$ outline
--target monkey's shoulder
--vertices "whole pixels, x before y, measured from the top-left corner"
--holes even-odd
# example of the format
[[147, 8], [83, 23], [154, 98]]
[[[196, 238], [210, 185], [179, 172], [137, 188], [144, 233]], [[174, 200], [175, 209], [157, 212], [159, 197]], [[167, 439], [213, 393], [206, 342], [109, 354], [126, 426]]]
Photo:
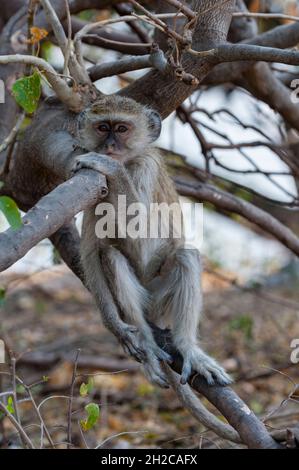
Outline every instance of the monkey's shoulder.
[[56, 131], [65, 131], [76, 136], [78, 115], [69, 111], [62, 103], [56, 100], [52, 100], [46, 99], [39, 107], [33, 118], [30, 126], [28, 126], [27, 131], [30, 140], [35, 137], [35, 133], [41, 138], [44, 136]]

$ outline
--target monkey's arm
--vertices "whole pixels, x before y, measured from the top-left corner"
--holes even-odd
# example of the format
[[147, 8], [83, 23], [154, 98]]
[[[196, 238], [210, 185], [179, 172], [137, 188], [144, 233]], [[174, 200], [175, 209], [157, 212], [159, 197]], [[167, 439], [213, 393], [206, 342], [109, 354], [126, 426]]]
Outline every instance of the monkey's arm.
[[56, 131], [48, 134], [44, 139], [40, 141], [40, 146], [39, 150], [40, 154], [39, 161], [41, 161], [44, 167], [54, 173], [59, 177], [64, 180], [68, 179], [72, 174], [75, 162], [75, 157], [82, 152], [76, 145], [76, 141], [72, 135], [66, 131]]
[[[118, 228], [118, 232], [127, 235], [127, 220], [125, 212], [130, 205], [140, 202], [140, 198], [130, 175], [123, 164], [116, 160], [115, 160], [108, 156], [92, 152], [86, 154], [77, 156], [72, 164], [74, 173], [82, 169], [92, 169], [105, 175], [108, 183], [109, 201], [113, 206], [115, 211], [115, 222]], [[132, 242], [130, 238], [126, 236], [127, 254], [130, 258], [130, 246]], [[125, 196], [125, 207], [119, 204], [118, 196]], [[119, 217], [119, 211], [124, 211], [123, 216]]]

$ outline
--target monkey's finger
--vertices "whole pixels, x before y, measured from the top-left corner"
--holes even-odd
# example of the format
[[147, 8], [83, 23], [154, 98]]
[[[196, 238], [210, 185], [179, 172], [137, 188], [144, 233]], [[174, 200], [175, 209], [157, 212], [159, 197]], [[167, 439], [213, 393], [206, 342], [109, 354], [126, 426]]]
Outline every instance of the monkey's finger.
[[199, 372], [206, 380], [209, 385], [214, 385], [215, 383], [215, 381], [213, 377], [212, 373], [205, 369]]
[[152, 364], [148, 363], [144, 363], [143, 366], [144, 373], [150, 382], [162, 388], [169, 388], [169, 384], [167, 380], [165, 375], [163, 373], [161, 369], [160, 371], [157, 367], [153, 367]]
[[190, 376], [192, 372], [192, 368], [191, 361], [189, 360], [185, 360], [183, 364], [180, 383], [183, 385], [184, 385], [187, 383]]
[[134, 358], [137, 362], [142, 363], [146, 360], [146, 353], [141, 349], [130, 343], [127, 342], [122, 344], [123, 348], [127, 355], [128, 355]]
[[225, 370], [215, 361], [211, 358], [208, 357], [205, 364], [203, 364], [199, 367], [196, 367], [196, 369], [200, 374], [204, 376], [210, 385], [214, 385], [216, 383], [222, 386], [229, 385], [232, 381], [231, 377], [227, 374]]
[[233, 380], [223, 369], [219, 372], [213, 372], [213, 376], [215, 380], [216, 383], [222, 386], [226, 386], [231, 384], [233, 381]]
[[156, 353], [157, 358], [162, 361], [164, 361], [170, 364], [173, 362], [173, 359], [171, 355], [165, 351], [163, 349], [159, 348]]

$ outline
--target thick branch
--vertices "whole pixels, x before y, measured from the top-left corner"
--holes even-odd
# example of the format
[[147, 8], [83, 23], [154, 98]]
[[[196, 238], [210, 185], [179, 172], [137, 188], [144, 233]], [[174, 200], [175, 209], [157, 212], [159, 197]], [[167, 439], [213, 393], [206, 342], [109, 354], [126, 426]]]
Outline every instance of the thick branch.
[[241, 44], [225, 44], [209, 51], [192, 51], [192, 53], [198, 57], [206, 57], [219, 63], [225, 62], [244, 61], [258, 61], [275, 62], [293, 65], [299, 65], [299, 53], [294, 50], [283, 50], [275, 48]]
[[[299, 24], [296, 23], [280, 26], [279, 26], [257, 36], [255, 36], [245, 40], [242, 44], [254, 45], [258, 46], [278, 48], [284, 49], [293, 47], [297, 45], [299, 41]], [[205, 81], [205, 84], [210, 84], [215, 85], [233, 81], [239, 78], [241, 74], [250, 68], [254, 65], [252, 62], [239, 62], [241, 63], [226, 64], [226, 63], [218, 65], [208, 76]]]
[[[75, 215], [81, 211], [95, 204], [102, 198], [107, 195], [107, 187], [105, 178], [98, 173], [90, 170], [83, 170], [72, 178], [56, 188], [50, 193], [42, 198], [22, 219], [23, 223], [22, 227], [16, 231], [9, 229], [0, 235], [0, 244], [1, 248], [0, 257], [0, 271], [5, 270], [21, 258], [33, 247], [39, 242], [53, 234], [64, 225], [72, 220]], [[75, 259], [73, 262], [78, 263]]]
[[119, 61], [113, 61], [100, 64], [94, 66], [89, 69], [88, 72], [92, 81], [95, 81], [102, 78], [128, 72], [130, 71], [139, 70], [147, 68], [155, 68], [161, 72], [165, 71], [168, 65], [166, 58], [165, 59], [164, 54], [158, 47], [154, 48], [153, 46], [151, 54], [146, 55], [139, 57], [135, 57], [133, 56], [118, 60]]
[[[51, 235], [73, 218], [76, 213], [96, 203], [102, 197], [102, 191], [106, 189], [104, 178], [97, 173], [89, 170], [84, 170], [65, 183], [59, 186], [39, 202], [23, 219], [24, 226], [18, 231], [9, 230], [0, 235], [0, 241], [2, 249], [0, 255], [0, 269], [5, 269], [22, 256], [39, 241]], [[275, 448], [279, 447], [267, 432], [264, 426], [231, 389], [215, 386], [209, 387], [204, 380], [197, 376], [192, 378], [190, 384], [193, 388], [206, 396], [223, 414], [239, 434], [243, 442], [249, 447], [262, 448]], [[172, 366], [176, 372], [181, 372], [181, 358], [177, 356], [171, 344], [169, 332], [155, 328], [156, 338], [161, 347], [167, 345], [167, 349], [172, 355], [176, 355], [177, 359]], [[213, 192], [213, 197], [209, 196], [211, 191], [209, 187], [205, 187], [207, 192], [202, 191], [200, 196], [207, 195], [203, 198], [221, 202], [221, 197]], [[78, 257], [73, 260], [74, 250], [68, 250], [65, 258], [71, 268], [76, 264]], [[235, 200], [231, 205], [237, 209]], [[234, 438], [232, 433], [229, 437]], [[225, 197], [230, 199], [229, 195]]]
[[[218, 409], [232, 426], [239, 434], [243, 443], [250, 448], [265, 449], [269, 448], [276, 449], [282, 447], [275, 442], [268, 432], [264, 425], [231, 388], [218, 386], [209, 386], [205, 380], [198, 374], [191, 376], [188, 384], [196, 391], [203, 395]], [[182, 359], [173, 348], [171, 337], [170, 330], [162, 330], [152, 325], [156, 341], [162, 348], [172, 355], [175, 359], [171, 366], [176, 373], [181, 373]]]
[[89, 68], [88, 71], [90, 77], [92, 81], [95, 81], [105, 77], [126, 73], [132, 71], [139, 70], [152, 67], [151, 61], [150, 54], [146, 54], [139, 57], [131, 57], [109, 62], [98, 64]]
[[244, 75], [245, 87], [255, 96], [266, 103], [275, 111], [279, 112], [284, 119], [288, 122], [291, 127], [299, 131], [299, 107], [297, 103], [292, 102], [291, 97], [290, 89], [285, 86], [273, 73], [267, 64], [259, 63], [252, 67], [248, 73]]
[[194, 197], [202, 201], [206, 201], [212, 203], [217, 207], [240, 215], [260, 227], [267, 233], [268, 232], [299, 257], [299, 238], [287, 227], [265, 211], [246, 201], [207, 184], [199, 183], [195, 185], [181, 179], [175, 179], [176, 185], [178, 190], [182, 195]]
[[180, 376], [172, 371], [170, 367], [166, 364], [163, 364], [163, 368], [170, 384], [176, 393], [183, 405], [197, 420], [207, 428], [215, 432], [218, 436], [236, 443], [241, 443], [240, 437], [232, 427], [226, 424], [225, 424], [208, 411], [198, 398], [197, 398], [188, 385], [181, 385], [180, 380]]
[[[151, 106], [160, 112], [163, 117], [166, 117], [183, 102], [186, 98], [192, 94], [196, 86], [191, 86], [179, 81], [174, 81], [173, 73], [163, 74], [156, 71], [151, 71], [120, 92], [140, 102]], [[235, 4], [235, 0], [230, 0], [223, 3], [215, 4], [214, 0], [195, 1], [194, 11], [200, 13], [193, 36], [192, 48], [195, 50], [203, 50], [216, 47], [225, 41], [230, 24], [233, 11]], [[182, 62], [182, 68], [188, 73], [196, 77], [200, 83], [215, 65], [206, 60], [202, 60], [194, 57], [189, 54], [184, 54]]]

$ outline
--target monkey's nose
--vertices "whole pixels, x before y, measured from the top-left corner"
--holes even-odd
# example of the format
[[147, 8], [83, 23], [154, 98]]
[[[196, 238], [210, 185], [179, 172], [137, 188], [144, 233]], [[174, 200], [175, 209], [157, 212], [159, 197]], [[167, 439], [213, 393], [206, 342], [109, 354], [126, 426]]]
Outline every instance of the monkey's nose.
[[109, 153], [113, 153], [115, 150], [115, 145], [113, 144], [108, 144], [110, 145], [106, 145], [105, 148], [108, 154]]

